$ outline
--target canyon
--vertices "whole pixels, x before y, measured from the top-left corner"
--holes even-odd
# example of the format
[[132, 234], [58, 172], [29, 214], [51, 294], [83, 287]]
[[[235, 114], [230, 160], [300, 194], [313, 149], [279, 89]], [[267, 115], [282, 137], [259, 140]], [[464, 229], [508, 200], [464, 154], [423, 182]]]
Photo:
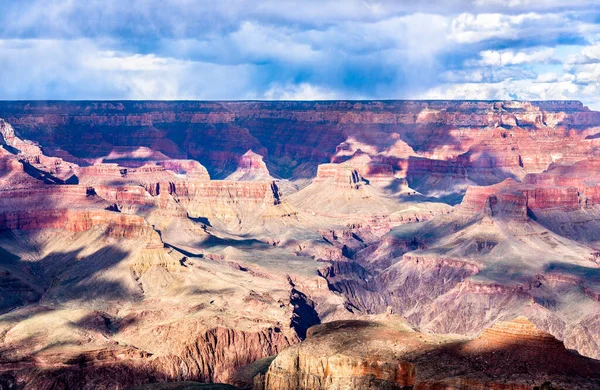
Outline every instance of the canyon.
[[0, 260], [0, 389], [119, 389], [165, 383], [224, 383], [223, 388], [286, 389], [533, 389], [542, 385], [578, 389], [600, 389], [600, 114], [575, 101], [326, 101], [320, 102], [0, 101]]

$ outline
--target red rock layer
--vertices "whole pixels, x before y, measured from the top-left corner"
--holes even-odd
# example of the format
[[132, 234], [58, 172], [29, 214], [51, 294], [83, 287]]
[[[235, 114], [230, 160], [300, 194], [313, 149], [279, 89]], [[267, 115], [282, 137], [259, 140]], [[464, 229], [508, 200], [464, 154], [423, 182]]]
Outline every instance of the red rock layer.
[[490, 348], [500, 348], [517, 343], [523, 345], [536, 346], [540, 348], [564, 348], [564, 345], [549, 333], [538, 330], [536, 326], [525, 317], [522, 316], [510, 321], [499, 321], [490, 328], [485, 329], [483, 333], [476, 342], [480, 348], [484, 348], [483, 345], [488, 344]]
[[59, 182], [70, 179], [76, 175], [78, 167], [77, 165], [66, 162], [60, 158], [46, 156], [38, 145], [30, 141], [23, 140], [16, 136], [13, 127], [2, 119], [0, 119], [0, 147], [4, 150], [18, 158], [22, 164], [26, 164], [34, 169], [37, 169], [50, 175], [44, 179], [51, 181], [58, 179]]
[[[279, 196], [277, 188], [272, 182], [240, 182], [220, 180], [213, 180], [213, 181], [202, 183], [197, 183], [192, 190], [187, 189], [187, 195], [193, 194], [195, 201], [210, 204], [217, 204], [221, 203], [234, 204], [259, 204], [264, 203], [274, 205], [279, 203]], [[176, 187], [172, 193], [180, 197], [180, 194]]]
[[[147, 165], [137, 168], [126, 168], [113, 164], [101, 164], [81, 168], [80, 183], [91, 188], [98, 188], [102, 193], [108, 194], [110, 185], [114, 188], [109, 198], [115, 198], [118, 191], [121, 195], [128, 193], [131, 199], [137, 199], [143, 202], [144, 194], [140, 191], [130, 191], [117, 190], [118, 187], [135, 185], [143, 187], [151, 196], [158, 196], [165, 193], [171, 195], [176, 199], [209, 203], [213, 202], [242, 203], [260, 203], [266, 200], [271, 204], [275, 204], [277, 195], [271, 182], [242, 182], [210, 180], [207, 173], [199, 164], [180, 160], [160, 162], [160, 165]], [[181, 172], [186, 171], [186, 177], [177, 176], [174, 172]]]
[[518, 183], [513, 180], [508, 179], [496, 185], [484, 187], [469, 187], [462, 202], [461, 208], [473, 212], [480, 212], [486, 210], [494, 214], [494, 211], [501, 214], [526, 216], [526, 210], [538, 211], [551, 210], [573, 211], [585, 207], [590, 207], [597, 204], [600, 200], [600, 183], [593, 171], [588, 170], [583, 167], [588, 164], [584, 162], [570, 166], [555, 166], [547, 172], [540, 174], [527, 174], [524, 183]]
[[266, 169], [266, 165], [264, 164], [263, 159], [259, 154], [255, 153], [251, 150], [249, 150], [239, 159], [238, 166], [240, 169], [249, 170], [259, 170], [263, 171]]
[[156, 164], [163, 167], [167, 170], [172, 171], [179, 174], [183, 174], [190, 178], [197, 180], [210, 180], [210, 177], [206, 168], [196, 161], [194, 160], [185, 160], [169, 159], [171, 160], [157, 161]]
[[0, 212], [0, 229], [21, 230], [46, 229], [61, 229], [73, 232], [83, 232], [98, 226], [105, 227], [107, 236], [115, 238], [140, 239], [151, 239], [151, 247], [163, 247], [158, 235], [142, 217], [101, 210], [74, 210], [64, 209], [62, 210], [45, 210]]
[[249, 149], [245, 154], [240, 157], [238, 161], [238, 165], [236, 171], [227, 177], [228, 180], [244, 181], [261, 180], [270, 181], [268, 180], [273, 180], [265, 163], [262, 156]]
[[236, 369], [254, 362], [265, 357], [275, 355], [298, 340], [288, 338], [284, 333], [270, 329], [254, 332], [242, 331], [220, 327], [215, 327], [198, 336], [197, 340], [185, 347], [184, 351], [175, 356], [167, 356], [158, 358], [151, 364], [167, 378], [181, 378], [187, 380], [195, 380], [203, 382], [231, 382]]
[[221, 327], [217, 327], [201, 333], [195, 342], [191, 343], [177, 355], [166, 355], [154, 357], [147, 353], [134, 348], [112, 346], [106, 349], [89, 351], [72, 357], [65, 363], [66, 356], [51, 355], [31, 361], [3, 363], [3, 367], [8, 373], [1, 379], [5, 381], [11, 378], [14, 384], [37, 390], [54, 390], [58, 384], [67, 388], [90, 388], [117, 389], [152, 382], [170, 382], [185, 381], [208, 382], [231, 382], [236, 369], [268, 356], [275, 355], [293, 342], [282, 333], [275, 332], [271, 329], [254, 332], [246, 332]]
[[[250, 148], [274, 164], [279, 173], [304, 172], [307, 163], [314, 168], [317, 164], [361, 150], [369, 155], [380, 155], [389, 158], [395, 170], [400, 170], [414, 154], [437, 160], [452, 160], [451, 169], [472, 171], [471, 177], [480, 176], [477, 180], [487, 184], [500, 181], [511, 174], [519, 177], [528, 172], [539, 172], [556, 160], [575, 161], [590, 153], [597, 144], [593, 128], [600, 120], [599, 113], [591, 111], [578, 102], [393, 101], [339, 102], [75, 102], [5, 102], [0, 104], [0, 115], [15, 126], [20, 135], [49, 147], [62, 147], [73, 156], [107, 157], [116, 147], [146, 147], [172, 158], [196, 158], [213, 172], [234, 171], [240, 156]], [[416, 166], [404, 173], [412, 177]]]
[[318, 166], [317, 176], [314, 182], [322, 182], [331, 180], [336, 185], [347, 188], [358, 188], [364, 184], [363, 179], [357, 169], [350, 165], [342, 164], [323, 164]]

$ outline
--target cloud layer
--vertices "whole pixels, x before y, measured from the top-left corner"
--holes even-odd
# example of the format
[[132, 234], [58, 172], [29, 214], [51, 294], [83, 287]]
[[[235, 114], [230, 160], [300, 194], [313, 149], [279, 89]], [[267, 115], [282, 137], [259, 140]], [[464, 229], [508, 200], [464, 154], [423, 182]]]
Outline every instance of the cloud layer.
[[427, 1], [375, 0], [219, 0], [5, 0], [0, 3], [0, 99], [380, 99], [395, 98], [514, 99], [579, 99], [589, 106], [600, 109], [600, 6], [596, 0], [431, 0]]

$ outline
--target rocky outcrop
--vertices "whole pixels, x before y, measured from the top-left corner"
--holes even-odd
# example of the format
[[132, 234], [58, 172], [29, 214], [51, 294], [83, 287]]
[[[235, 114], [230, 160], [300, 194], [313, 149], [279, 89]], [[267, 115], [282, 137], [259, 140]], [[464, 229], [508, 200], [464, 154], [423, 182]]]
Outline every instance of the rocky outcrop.
[[10, 188], [14, 189], [19, 188], [27, 188], [41, 186], [43, 182], [34, 178], [25, 171], [24, 164], [13, 154], [6, 150], [4, 146], [0, 146], [0, 184], [1, 188]]
[[336, 185], [346, 188], [357, 189], [364, 184], [363, 179], [357, 169], [349, 165], [341, 164], [323, 164], [318, 166], [317, 176], [314, 182], [323, 182], [331, 180]]
[[189, 179], [193, 180], [206, 181], [210, 180], [210, 177], [208, 173], [207, 169], [198, 162], [194, 160], [189, 160], [167, 159], [169, 160], [157, 161], [156, 164], [163, 167], [167, 170], [172, 171], [178, 174], [185, 175]]
[[[541, 212], [548, 210], [574, 211], [582, 207], [588, 207], [595, 204], [595, 187], [585, 187], [561, 186], [541, 184], [519, 184], [510, 178], [496, 185], [485, 187], [469, 187], [461, 205], [461, 209], [471, 212], [482, 212], [492, 215], [512, 216], [526, 218], [528, 209], [531, 212]], [[528, 175], [528, 183], [535, 182], [534, 175]]]
[[[507, 179], [501, 183], [493, 186], [483, 187], [469, 187], [461, 204], [461, 209], [472, 213], [481, 213], [491, 217], [527, 219], [527, 207], [535, 204], [535, 200], [543, 198], [543, 194], [534, 194], [531, 204], [529, 201], [529, 192], [524, 193], [518, 191], [518, 185], [513, 179]], [[537, 199], [535, 195], [540, 195]]]
[[[439, 215], [421, 224], [398, 226], [372, 244], [358, 250], [351, 258], [369, 272], [368, 276], [348, 266], [333, 276], [325, 275], [332, 289], [343, 293], [352, 310], [369, 313], [383, 312], [389, 307], [415, 325], [433, 332], [473, 335], [505, 316], [525, 313], [540, 323], [542, 328], [565, 342], [567, 346], [597, 358], [597, 353], [587, 353], [598, 344], [595, 338], [582, 338], [572, 331], [580, 322], [589, 323], [589, 307], [600, 308], [596, 299], [598, 288], [596, 252], [589, 243], [598, 241], [596, 230], [598, 216], [595, 206], [583, 206], [578, 188], [521, 183], [510, 179], [496, 185], [485, 187], [470, 187], [461, 205], [448, 215]], [[569, 315], [561, 308], [582, 305], [582, 315]]]
[[[224, 382], [232, 382], [235, 369], [249, 364], [266, 356], [274, 355], [290, 345], [295, 340], [290, 340], [281, 332], [277, 333], [271, 330], [256, 332], [244, 332], [223, 328], [214, 328], [200, 334], [195, 342], [191, 343], [176, 355], [155, 357], [143, 351], [125, 347], [91, 351], [75, 356], [45, 356], [34, 361], [17, 361], [9, 363], [12, 369], [1, 378], [6, 382], [11, 382], [16, 386], [23, 386], [43, 390], [55, 388], [58, 384], [71, 388], [99, 388], [114, 389], [148, 383], [194, 381], [205, 383]], [[5, 370], [9, 364], [2, 362]]]
[[138, 216], [128, 215], [107, 211], [96, 211], [58, 210], [38, 211], [29, 212], [25, 211], [0, 213], [0, 229], [23, 230], [63, 229], [72, 232], [80, 232], [89, 230], [96, 226], [105, 227], [108, 236], [116, 238], [150, 238], [154, 246], [163, 247], [159, 237], [149, 224], [142, 218]]
[[479, 337], [468, 344], [467, 349], [485, 349], [509, 347], [512, 344], [517, 343], [529, 347], [541, 350], [564, 350], [564, 345], [549, 333], [541, 331], [530, 321], [525, 316], [521, 316], [509, 321], [500, 321], [496, 323], [490, 328], [485, 329]]
[[[342, 388], [365, 389], [402, 388], [414, 386], [415, 377], [415, 367], [407, 361], [389, 359], [385, 351], [370, 356], [370, 339], [363, 339], [365, 345], [360, 350], [351, 344], [358, 341], [357, 337], [373, 336], [374, 328], [384, 334], [388, 330], [378, 324], [364, 321], [351, 321], [328, 323], [311, 328], [307, 340], [282, 352], [271, 364], [264, 380], [264, 389], [333, 389]], [[355, 333], [349, 332], [351, 328]]]
[[50, 157], [44, 154], [38, 145], [28, 140], [23, 140], [16, 135], [11, 125], [0, 118], [0, 148], [15, 156], [23, 166], [23, 170], [28, 172], [28, 174], [48, 183], [66, 183], [64, 182], [77, 183], [78, 165], [69, 163], [58, 157]]
[[263, 160], [263, 156], [253, 152], [252, 150], [248, 150], [245, 154], [240, 157], [236, 171], [227, 177], [227, 180], [242, 181], [271, 181], [275, 179], [271, 176], [267, 167]]
[[522, 317], [506, 322], [500, 322], [473, 340], [463, 340], [446, 336], [418, 333], [403, 325], [396, 324], [390, 317], [377, 321], [342, 321], [329, 323], [311, 328], [308, 339], [283, 351], [271, 364], [263, 380], [256, 380], [255, 389], [398, 389], [411, 388], [423, 390], [449, 388], [514, 389], [530, 390], [545, 383], [558, 387], [564, 386], [585, 389], [594, 389], [598, 383], [600, 362], [583, 357], [564, 348], [562, 344], [550, 335], [540, 331], [530, 322]]
[[200, 335], [196, 341], [188, 345], [176, 355], [158, 358], [151, 363], [157, 372], [162, 372], [165, 378], [181, 380], [194, 380], [202, 382], [220, 382], [227, 383], [232, 381], [236, 369], [247, 365], [265, 357], [275, 355], [297, 341], [280, 331], [269, 329], [256, 332], [245, 332], [220, 327], [211, 329]]

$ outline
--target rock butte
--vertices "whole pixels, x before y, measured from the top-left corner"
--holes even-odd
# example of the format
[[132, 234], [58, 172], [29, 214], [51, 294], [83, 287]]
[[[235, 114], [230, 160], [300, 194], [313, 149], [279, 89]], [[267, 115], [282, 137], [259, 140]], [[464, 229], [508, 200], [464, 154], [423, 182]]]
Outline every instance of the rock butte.
[[262, 156], [249, 150], [245, 154], [240, 157], [236, 171], [227, 177], [228, 180], [245, 181], [261, 180], [266, 181], [273, 180], [265, 163]]
[[0, 102], [0, 204], [0, 388], [53, 389], [62, 387], [118, 389], [160, 382], [220, 382], [255, 389], [305, 388], [530, 389], [549, 381], [556, 388], [599, 389], [600, 310], [600, 114], [574, 101], [525, 102], [439, 101], [232, 102]]

